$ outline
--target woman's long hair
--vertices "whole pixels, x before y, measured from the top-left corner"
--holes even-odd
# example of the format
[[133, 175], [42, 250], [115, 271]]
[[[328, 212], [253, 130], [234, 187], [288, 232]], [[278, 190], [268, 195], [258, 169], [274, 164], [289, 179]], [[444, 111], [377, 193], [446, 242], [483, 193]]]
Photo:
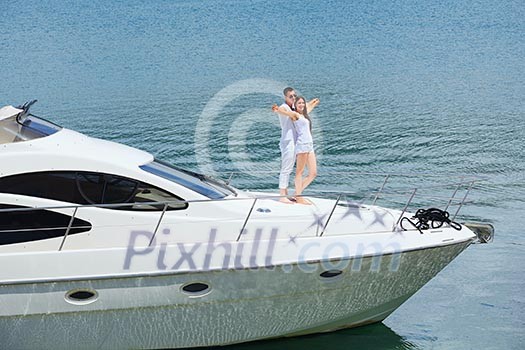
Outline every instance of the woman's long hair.
[[306, 99], [302, 96], [298, 96], [297, 98], [296, 96], [295, 104], [297, 107], [297, 103], [299, 100], [303, 100], [305, 104], [305, 105], [304, 109], [302, 113], [305, 118], [309, 121], [310, 132], [312, 132], [312, 121], [309, 115], [308, 114], [307, 110]]

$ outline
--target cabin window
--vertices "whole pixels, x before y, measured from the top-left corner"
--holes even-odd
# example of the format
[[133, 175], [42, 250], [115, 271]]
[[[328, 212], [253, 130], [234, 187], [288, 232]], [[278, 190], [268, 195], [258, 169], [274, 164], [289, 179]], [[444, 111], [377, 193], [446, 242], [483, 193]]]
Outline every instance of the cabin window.
[[[54, 238], [64, 236], [68, 226], [71, 220], [71, 216], [47, 210], [41, 210], [20, 206], [0, 204], [0, 245], [14, 244]], [[72, 223], [68, 235], [84, 232], [91, 230], [92, 226], [89, 222], [75, 217]]]
[[230, 195], [236, 195], [235, 190], [220, 180], [214, 178], [176, 167], [164, 162], [155, 159], [153, 162], [140, 166], [141, 169], [145, 171], [153, 174], [178, 184], [211, 199], [220, 199]]
[[170, 202], [166, 210], [185, 209], [188, 205], [181, 198], [161, 189], [143, 182], [110, 174], [87, 172], [55, 171], [57, 172], [48, 172], [28, 173], [0, 178], [0, 193], [9, 193], [49, 199], [78, 204], [124, 204], [120, 206], [111, 206], [106, 208], [120, 210], [155, 211], [163, 210], [165, 204], [139, 204], [149, 202]]

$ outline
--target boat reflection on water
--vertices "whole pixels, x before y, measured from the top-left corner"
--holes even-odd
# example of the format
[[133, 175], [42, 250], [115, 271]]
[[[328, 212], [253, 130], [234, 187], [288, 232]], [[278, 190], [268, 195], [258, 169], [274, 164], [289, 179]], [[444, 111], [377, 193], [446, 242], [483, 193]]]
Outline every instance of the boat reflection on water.
[[285, 338], [239, 344], [224, 347], [211, 347], [206, 349], [220, 350], [270, 350], [274, 349], [301, 350], [306, 349], [315, 350], [328, 349], [333, 350], [364, 349], [368, 350], [383, 349], [409, 350], [422, 348], [400, 336], [383, 323], [377, 323], [357, 328], [345, 329], [330, 333], [317, 334], [291, 338]]

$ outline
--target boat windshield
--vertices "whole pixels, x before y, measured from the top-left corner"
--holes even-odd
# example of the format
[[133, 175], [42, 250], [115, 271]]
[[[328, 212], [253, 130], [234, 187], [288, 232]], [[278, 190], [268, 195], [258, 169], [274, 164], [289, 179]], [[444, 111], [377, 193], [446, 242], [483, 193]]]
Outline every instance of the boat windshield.
[[10, 117], [0, 121], [0, 144], [12, 143], [32, 140], [51, 135], [62, 129], [61, 127], [43, 119], [30, 114], [24, 120], [21, 125], [16, 119], [16, 116]]
[[220, 180], [215, 179], [202, 174], [179, 168], [159, 160], [155, 159], [153, 162], [140, 166], [141, 169], [148, 172], [174, 182], [211, 199], [220, 199], [230, 195], [237, 195], [234, 189]]

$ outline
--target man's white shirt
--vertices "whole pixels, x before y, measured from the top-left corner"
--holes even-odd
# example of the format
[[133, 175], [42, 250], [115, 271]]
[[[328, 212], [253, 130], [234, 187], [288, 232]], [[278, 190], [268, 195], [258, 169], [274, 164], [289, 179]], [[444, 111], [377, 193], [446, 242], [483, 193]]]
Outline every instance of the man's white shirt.
[[[295, 129], [293, 122], [291, 118], [287, 116], [279, 114], [279, 118], [281, 127], [281, 133], [280, 146], [286, 146], [288, 145], [293, 146], [297, 137]], [[287, 111], [293, 111], [285, 102], [280, 106]]]

